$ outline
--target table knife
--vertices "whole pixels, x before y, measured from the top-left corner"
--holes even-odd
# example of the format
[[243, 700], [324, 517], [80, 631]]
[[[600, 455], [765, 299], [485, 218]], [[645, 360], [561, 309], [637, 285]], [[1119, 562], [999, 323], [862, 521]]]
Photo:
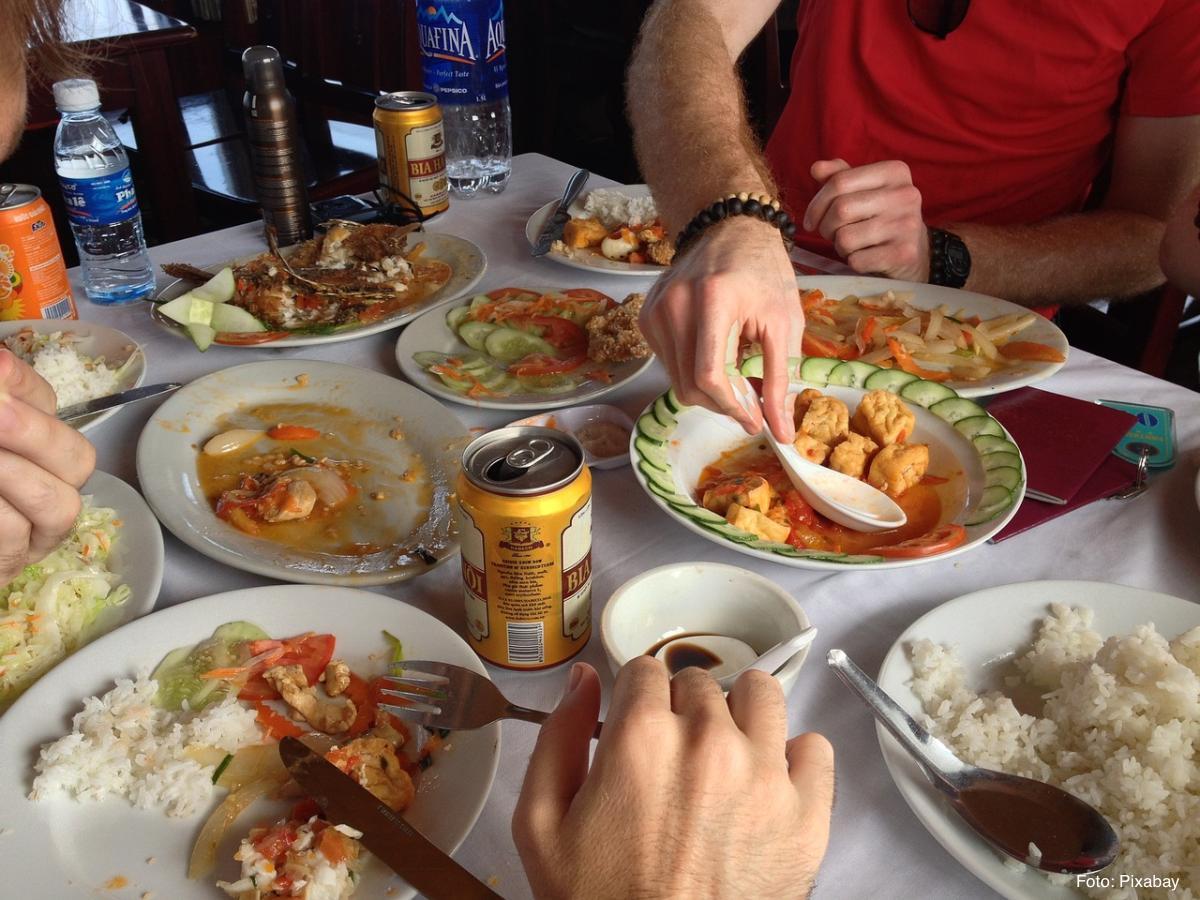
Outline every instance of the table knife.
[[553, 212], [544, 222], [531, 256], [538, 257], [546, 255], [555, 241], [561, 238], [564, 227], [571, 217], [568, 211], [569, 207], [574, 203], [590, 176], [588, 170], [578, 169], [568, 182], [563, 194]]
[[345, 824], [362, 832], [361, 843], [421, 893], [433, 900], [444, 898], [471, 900], [500, 897], [431, 842], [400, 815], [319, 754], [295, 738], [285, 737], [280, 741], [280, 756], [293, 778], [324, 812], [327, 819], [336, 824]]
[[161, 383], [152, 385], [145, 385], [66, 407], [57, 412], [57, 419], [67, 422], [144, 399], [175, 391], [182, 385], [178, 383]]

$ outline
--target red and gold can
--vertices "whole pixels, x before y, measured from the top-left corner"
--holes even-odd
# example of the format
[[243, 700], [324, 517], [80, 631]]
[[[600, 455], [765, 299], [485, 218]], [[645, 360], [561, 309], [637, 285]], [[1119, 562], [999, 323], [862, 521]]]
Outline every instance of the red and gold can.
[[578, 442], [572, 436], [547, 428], [525, 426], [500, 429], [481, 436], [465, 448], [457, 495], [467, 629], [472, 646], [481, 657], [497, 665], [517, 669], [537, 669], [556, 665], [576, 655], [586, 645], [591, 633], [591, 477]]
[[77, 313], [67, 276], [67, 272], [50, 209], [37, 186], [18, 184], [0, 205], [0, 320], [37, 319], [76, 319]]
[[392, 202], [404, 202], [403, 195], [417, 205], [423, 214], [432, 215], [449, 207], [449, 190], [445, 159], [445, 143], [442, 114], [434, 94], [415, 91], [400, 91], [382, 95], [376, 99], [373, 119], [375, 128], [381, 187]]

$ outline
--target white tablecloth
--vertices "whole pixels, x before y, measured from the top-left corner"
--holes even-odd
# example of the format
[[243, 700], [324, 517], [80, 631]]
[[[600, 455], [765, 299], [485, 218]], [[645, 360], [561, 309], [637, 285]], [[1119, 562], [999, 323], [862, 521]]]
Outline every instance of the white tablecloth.
[[[609, 594], [631, 575], [662, 564], [684, 560], [711, 560], [746, 566], [776, 581], [797, 596], [821, 634], [789, 703], [793, 733], [814, 729], [830, 737], [838, 756], [838, 790], [831, 845], [820, 875], [822, 897], [986, 897], [992, 892], [962, 868], [919, 826], [889, 779], [881, 759], [870, 714], [824, 668], [826, 648], [841, 646], [868, 672], [874, 672], [899, 632], [929, 609], [963, 593], [1004, 583], [1047, 578], [1089, 579], [1118, 582], [1196, 599], [1200, 582], [1200, 516], [1193, 486], [1200, 457], [1200, 395], [1076, 350], [1066, 368], [1041, 387], [1077, 397], [1124, 400], [1171, 407], [1177, 414], [1180, 461], [1172, 471], [1154, 476], [1149, 493], [1133, 503], [1099, 502], [996, 546], [987, 545], [954, 560], [890, 572], [815, 573], [761, 562], [703, 540], [665, 518], [636, 485], [629, 468], [594, 473], [594, 590], [596, 623]], [[530, 258], [523, 227], [530, 213], [560, 192], [573, 168], [546, 157], [530, 154], [515, 158], [511, 184], [502, 195], [452, 203], [450, 210], [429, 227], [475, 240], [487, 253], [489, 266], [481, 290], [521, 283], [592, 287], [620, 297], [647, 284], [639, 279], [595, 275]], [[153, 324], [144, 305], [99, 308], [80, 298], [80, 316], [122, 329], [145, 345], [149, 382], [187, 381], [226, 366], [281, 356], [349, 362], [400, 377], [393, 354], [396, 332], [326, 346], [286, 350], [213, 347], [202, 355]], [[535, 735], [533, 726], [512, 721], [503, 725], [502, 761], [484, 814], [456, 857], [476, 875], [493, 882], [507, 898], [530, 894], [510, 837], [509, 822]], [[160, 608], [212, 593], [268, 583], [265, 579], [215, 564], [167, 534], [166, 575], [158, 604]], [[125, 410], [93, 432], [99, 467], [136, 485], [134, 448], [154, 405], [152, 401]], [[262, 247], [261, 226], [254, 223], [152, 249], [154, 262], [184, 261], [204, 267]], [[419, 579], [378, 591], [419, 607], [465, 633], [458, 567], [446, 565]], [[527, 674], [492, 668], [494, 678], [514, 702], [549, 709], [559, 697], [566, 670]], [[611, 399], [635, 416], [667, 383], [657, 366]], [[450, 411], [469, 425], [499, 426], [517, 416], [450, 404]], [[580, 657], [596, 666], [611, 685], [600, 640], [595, 636]]]

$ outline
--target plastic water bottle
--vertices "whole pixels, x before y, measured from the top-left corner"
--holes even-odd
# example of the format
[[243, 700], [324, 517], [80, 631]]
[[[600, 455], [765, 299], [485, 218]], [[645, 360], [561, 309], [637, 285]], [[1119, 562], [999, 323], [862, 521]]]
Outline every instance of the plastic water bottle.
[[506, 60], [503, 0], [416, 0], [418, 26], [425, 89], [437, 97], [442, 110], [446, 140], [446, 170], [450, 186], [456, 196], [471, 197], [481, 191], [503, 192], [511, 172], [512, 141]]
[[99, 93], [94, 80], [70, 79], [53, 84], [55, 103], [62, 115], [54, 140], [55, 165], [80, 259], [85, 291], [92, 302], [103, 304], [125, 303], [146, 297], [154, 290], [154, 276], [143, 233], [141, 217], [127, 157], [118, 137], [100, 111]]

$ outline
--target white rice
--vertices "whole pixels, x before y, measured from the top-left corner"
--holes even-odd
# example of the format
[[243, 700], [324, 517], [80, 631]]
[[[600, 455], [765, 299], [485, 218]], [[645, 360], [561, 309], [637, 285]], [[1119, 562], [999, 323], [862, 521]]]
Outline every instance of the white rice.
[[649, 196], [633, 197], [623, 193], [619, 189], [601, 188], [589, 192], [584, 203], [584, 210], [587, 216], [598, 219], [610, 230], [622, 225], [636, 226], [656, 221], [658, 214], [653, 197]]
[[102, 357], [91, 358], [81, 354], [74, 345], [77, 339], [74, 335], [61, 332], [41, 335], [25, 330], [4, 340], [4, 345], [30, 364], [53, 388], [56, 396], [58, 409], [114, 393], [118, 390], [120, 368], [107, 365]]
[[231, 696], [196, 713], [167, 711], [154, 704], [158, 684], [143, 671], [135, 680], [121, 679], [105, 696], [85, 699], [83, 710], [75, 715], [71, 733], [43, 747], [35, 767], [37, 773], [30, 796], [35, 802], [63, 792], [81, 802], [121, 796], [137, 808], [164, 809], [167, 815], [184, 818], [207, 806], [213, 791], [212, 777], [215, 766], [197, 760], [212, 757], [214, 750], [232, 753], [241, 747], [264, 740], [253, 711]]
[[[1103, 639], [1091, 629], [1093, 611], [1055, 604], [1040, 625], [1032, 648], [1015, 661], [1020, 677], [1008, 680], [1008, 687], [1032, 688], [1044, 702], [1038, 716], [1020, 714], [1009, 697], [997, 692], [975, 693], [954, 650], [922, 639], [912, 646], [913, 688], [928, 715], [925, 723], [965, 759], [975, 764], [1057, 784], [1099, 809], [1118, 832], [1122, 847], [1116, 862], [1102, 873], [1112, 879], [1113, 888], [1085, 887], [1087, 895], [1097, 898], [1193, 900], [1200, 895], [1200, 771], [1195, 758], [1200, 739], [1200, 626], [1168, 642], [1151, 623], [1137, 627], [1132, 634]], [[1177, 889], [1120, 886], [1121, 875], [1181, 879]], [[1075, 883], [1064, 876], [1051, 876], [1058, 883]]]

